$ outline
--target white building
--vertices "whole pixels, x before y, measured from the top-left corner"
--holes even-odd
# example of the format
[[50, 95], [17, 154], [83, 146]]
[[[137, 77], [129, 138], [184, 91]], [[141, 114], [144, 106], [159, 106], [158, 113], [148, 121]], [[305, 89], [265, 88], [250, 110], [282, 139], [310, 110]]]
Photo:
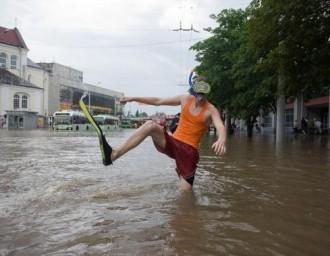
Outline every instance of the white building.
[[43, 126], [44, 117], [48, 114], [47, 104], [44, 96], [48, 94], [48, 73], [42, 69], [37, 65], [27, 58], [28, 49], [20, 33], [17, 28], [11, 29], [0, 27], [0, 127], [17, 128], [36, 128], [38, 125]]
[[27, 57], [29, 50], [17, 28], [11, 29], [0, 27], [0, 128], [4, 127], [9, 128], [26, 128], [28, 129], [47, 126], [48, 118], [52, 116], [54, 112], [66, 109], [79, 109], [78, 101], [83, 93], [87, 91], [90, 95], [89, 106], [93, 113], [107, 113], [115, 115], [119, 115], [123, 112], [122, 107], [118, 102], [118, 98], [122, 97], [123, 93], [118, 92], [92, 85], [83, 83], [83, 72], [57, 63], [35, 63]]

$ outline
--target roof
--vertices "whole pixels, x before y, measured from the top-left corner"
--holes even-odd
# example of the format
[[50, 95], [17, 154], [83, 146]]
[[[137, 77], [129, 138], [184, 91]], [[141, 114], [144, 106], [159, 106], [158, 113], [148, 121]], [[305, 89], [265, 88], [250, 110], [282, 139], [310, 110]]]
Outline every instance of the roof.
[[40, 66], [31, 60], [32, 59], [27, 58], [27, 66], [39, 69], [42, 69], [41, 66]]
[[10, 29], [3, 27], [0, 26], [0, 43], [22, 48], [29, 50], [28, 49], [19, 31], [16, 27], [14, 29]]
[[19, 77], [13, 74], [7, 70], [3, 68], [0, 68], [0, 83], [12, 85], [19, 86], [27, 87], [31, 88], [42, 89], [34, 84]]

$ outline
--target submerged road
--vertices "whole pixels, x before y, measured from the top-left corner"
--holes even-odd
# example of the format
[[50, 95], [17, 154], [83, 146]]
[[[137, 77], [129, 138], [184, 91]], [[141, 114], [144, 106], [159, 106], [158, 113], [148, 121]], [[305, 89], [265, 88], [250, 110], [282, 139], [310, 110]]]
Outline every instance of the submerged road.
[[[0, 255], [286, 255], [329, 255], [330, 247], [330, 149], [328, 136], [303, 137], [288, 137], [287, 143], [276, 147], [272, 136], [255, 136], [251, 141], [244, 135], [234, 135], [228, 139], [227, 154], [221, 158], [214, 156], [210, 146], [215, 138], [212, 134], [204, 137], [201, 146], [201, 155], [193, 192], [180, 191], [173, 161], [157, 152], [149, 139], [107, 168], [102, 165], [97, 138], [94, 133], [57, 132], [41, 130], [25, 131], [0, 131]], [[113, 146], [119, 145], [134, 130], [123, 130], [109, 133], [107, 137]]]

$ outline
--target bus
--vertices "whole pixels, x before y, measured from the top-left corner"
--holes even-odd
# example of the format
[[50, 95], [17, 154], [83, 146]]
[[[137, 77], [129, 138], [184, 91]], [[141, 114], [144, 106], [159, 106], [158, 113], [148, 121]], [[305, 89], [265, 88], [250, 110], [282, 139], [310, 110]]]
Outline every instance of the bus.
[[90, 130], [91, 126], [89, 123], [87, 119], [82, 112], [78, 111], [68, 110], [61, 110], [63, 111], [58, 111], [54, 113], [53, 117], [54, 121], [54, 126], [52, 127], [56, 130], [64, 130], [77, 131]]
[[93, 117], [97, 123], [98, 123], [102, 130], [115, 130], [119, 128], [119, 124], [120, 120], [119, 117], [111, 116], [113, 115], [101, 114], [97, 114], [99, 115], [94, 115]]
[[133, 128], [133, 125], [130, 119], [125, 119], [127, 118], [123, 119], [122, 120], [120, 126], [122, 128]]

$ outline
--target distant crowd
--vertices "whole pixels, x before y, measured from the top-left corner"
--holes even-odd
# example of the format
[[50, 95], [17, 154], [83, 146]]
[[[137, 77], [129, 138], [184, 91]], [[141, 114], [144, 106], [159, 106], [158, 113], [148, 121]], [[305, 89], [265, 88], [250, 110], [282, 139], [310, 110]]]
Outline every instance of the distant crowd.
[[294, 125], [293, 131], [294, 129], [294, 133], [311, 134], [322, 134], [322, 122], [318, 119], [315, 118], [311, 119], [302, 118], [301, 122], [300, 123], [300, 127], [297, 121], [296, 119]]

